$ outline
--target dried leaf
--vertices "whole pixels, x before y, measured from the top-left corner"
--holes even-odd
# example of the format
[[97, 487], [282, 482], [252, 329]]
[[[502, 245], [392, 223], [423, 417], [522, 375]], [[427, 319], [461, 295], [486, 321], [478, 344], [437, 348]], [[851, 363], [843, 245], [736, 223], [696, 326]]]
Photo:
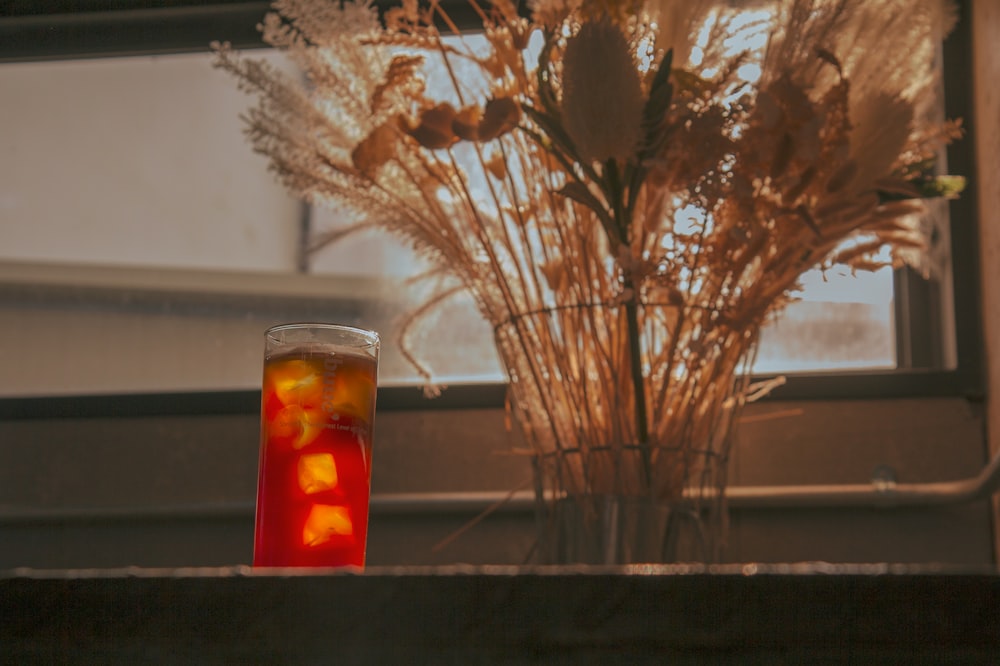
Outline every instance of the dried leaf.
[[377, 169], [396, 156], [396, 146], [397, 140], [396, 129], [389, 122], [374, 129], [351, 153], [352, 162], [356, 169], [369, 178], [374, 179]]
[[876, 180], [874, 184], [874, 189], [884, 196], [895, 199], [897, 198], [914, 199], [920, 198], [921, 194], [919, 189], [914, 185], [908, 181], [898, 178], [887, 177]]
[[895, 218], [921, 214], [925, 212], [926, 208], [922, 201], [916, 200], [901, 200], [897, 201], [891, 201], [878, 206], [872, 213], [876, 219], [885, 218]]
[[859, 243], [843, 249], [834, 254], [829, 260], [835, 264], [848, 264], [859, 259], [865, 258], [875, 254], [883, 247], [884, 243], [881, 239], [877, 239], [866, 242]]
[[828, 180], [826, 186], [827, 193], [836, 193], [842, 190], [850, 184], [857, 174], [858, 170], [857, 162], [853, 159], [849, 159], [834, 172]]
[[785, 172], [789, 164], [794, 153], [794, 139], [788, 132], [784, 132], [779, 140], [777, 147], [771, 160], [770, 175], [772, 179], [780, 178]]
[[459, 140], [452, 127], [453, 122], [456, 116], [456, 111], [450, 104], [442, 103], [434, 107], [424, 110], [421, 114], [419, 123], [415, 126], [405, 125], [406, 132], [411, 136], [422, 146], [429, 149], [440, 149], [449, 147]]
[[478, 136], [480, 141], [489, 141], [509, 132], [515, 128], [520, 118], [520, 110], [516, 102], [511, 97], [501, 97], [487, 102], [478, 128]]
[[591, 210], [597, 215], [610, 239], [620, 242], [621, 240], [611, 217], [600, 202], [589, 190], [586, 186], [576, 180], [568, 183], [557, 193], [579, 203]]
[[813, 217], [810, 210], [805, 205], [799, 205], [795, 210], [801, 220], [814, 232], [816, 236], [821, 238], [823, 234], [821, 228]]
[[496, 152], [486, 163], [487, 172], [497, 180], [503, 180], [507, 174], [507, 167], [506, 162], [502, 153]]
[[666, 121], [673, 95], [673, 87], [670, 81], [670, 74], [673, 50], [668, 50], [660, 62], [659, 67], [650, 86], [649, 96], [644, 106], [642, 123], [644, 135], [641, 154], [641, 158], [648, 158], [660, 152], [666, 143], [668, 125]]
[[468, 106], [459, 111], [452, 121], [451, 128], [455, 135], [464, 140], [471, 141], [475, 141], [479, 139], [479, 128], [481, 113], [478, 107], [474, 106]]
[[559, 259], [540, 264], [539, 269], [546, 281], [550, 289], [558, 293], [565, 290], [569, 283], [569, 273], [566, 268], [565, 262]]

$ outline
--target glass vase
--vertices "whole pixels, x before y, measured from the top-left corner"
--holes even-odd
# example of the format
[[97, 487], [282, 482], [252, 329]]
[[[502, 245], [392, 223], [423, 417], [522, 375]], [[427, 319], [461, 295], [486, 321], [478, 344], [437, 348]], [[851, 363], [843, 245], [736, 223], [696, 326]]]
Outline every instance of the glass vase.
[[700, 513], [687, 501], [658, 501], [643, 497], [608, 495], [567, 497], [539, 505], [538, 562], [542, 564], [622, 565], [704, 562], [710, 560], [710, 545]]
[[750, 391], [748, 366], [758, 334], [758, 321], [736, 323], [713, 311], [668, 303], [639, 302], [607, 304], [565, 304], [512, 315], [496, 328], [497, 347], [510, 379], [510, 408], [533, 454], [539, 510], [540, 561], [551, 563], [621, 564], [639, 562], [710, 561], [717, 560], [725, 523], [723, 502], [732, 431]]

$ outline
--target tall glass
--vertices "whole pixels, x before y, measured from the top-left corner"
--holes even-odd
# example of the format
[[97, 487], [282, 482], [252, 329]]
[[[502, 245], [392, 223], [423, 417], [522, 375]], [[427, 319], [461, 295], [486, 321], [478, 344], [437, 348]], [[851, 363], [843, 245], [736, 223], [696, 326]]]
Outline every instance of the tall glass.
[[375, 412], [379, 337], [375, 332], [344, 326], [324, 324], [290, 324], [273, 327], [266, 332], [262, 390], [261, 433], [253, 566], [321, 567], [364, 566], [369, 509], [373, 421]]

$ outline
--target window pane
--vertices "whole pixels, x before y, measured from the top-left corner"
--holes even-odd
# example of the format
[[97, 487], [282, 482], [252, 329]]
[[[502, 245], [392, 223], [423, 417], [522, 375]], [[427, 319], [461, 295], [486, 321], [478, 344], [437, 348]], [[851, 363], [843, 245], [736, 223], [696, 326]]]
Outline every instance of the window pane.
[[[803, 277], [803, 290], [796, 301], [764, 329], [754, 370], [762, 374], [861, 369], [892, 369], [896, 364], [893, 313], [893, 289], [892, 270], [885, 268], [873, 273], [834, 271], [823, 274], [816, 270]], [[409, 338], [419, 357], [442, 383], [495, 380], [502, 378], [502, 371], [492, 345], [492, 331], [476, 310], [470, 296], [455, 296], [413, 322]], [[394, 333], [410, 311], [425, 300], [430, 290], [408, 280], [428, 268], [396, 239], [375, 232], [367, 232], [359, 238], [349, 238], [316, 254], [310, 269], [319, 274], [379, 276], [396, 284], [377, 312]], [[386, 362], [385, 379], [405, 382], [419, 379], [412, 365], [393, 355]], [[339, 223], [329, 211], [317, 210], [313, 219], [320, 229], [336, 228]]]
[[205, 54], [0, 65], [0, 252], [0, 258], [171, 267], [289, 271], [296, 265], [298, 203], [288, 196], [247, 148], [237, 117], [247, 106], [247, 96], [236, 90], [228, 76], [213, 69]]
[[[3, 65], [0, 73], [0, 263], [24, 261], [189, 270], [262, 272], [276, 276], [295, 274], [299, 259], [301, 207], [267, 173], [265, 160], [251, 153], [238, 118], [252, 103], [225, 74], [212, 69], [210, 54]], [[21, 394], [252, 388], [259, 382], [260, 334], [275, 319], [307, 317], [308, 312], [255, 305], [244, 295], [236, 305], [205, 276], [206, 293], [218, 292], [214, 307], [137, 304], [126, 276], [119, 301], [31, 295], [5, 299], [0, 314], [4, 322], [25, 330], [22, 340], [0, 343], [0, 395]], [[764, 334], [757, 367], [761, 373], [853, 368], [890, 368], [895, 365], [891, 272], [883, 271], [873, 275], [809, 277], [801, 300]], [[423, 381], [395, 344], [403, 318], [428, 294], [428, 283], [410, 280], [424, 269], [409, 250], [392, 239], [369, 234], [351, 238], [310, 258], [310, 270], [330, 296], [327, 305], [311, 315], [379, 328], [386, 342], [380, 379], [387, 384]], [[489, 326], [476, 313], [470, 298], [457, 295], [414, 324], [408, 339], [439, 382], [446, 383], [502, 380]], [[338, 300], [360, 283], [381, 296], [362, 299], [362, 306], [341, 307]], [[350, 222], [337, 213], [316, 211], [312, 222], [315, 231]], [[199, 356], [179, 341], [194, 333], [206, 344]]]
[[845, 270], [824, 275], [817, 271], [810, 272], [802, 280], [803, 289], [797, 302], [792, 303], [779, 317], [763, 330], [754, 370], [760, 373], [789, 373], [822, 370], [888, 369], [896, 366], [893, 312], [893, 282], [891, 268], [884, 268], [874, 273], [860, 272], [854, 275]]
[[[406, 383], [423, 381], [417, 368], [399, 349], [400, 335], [404, 334], [417, 361], [442, 383], [499, 381], [504, 378], [493, 345], [491, 328], [479, 314], [471, 297], [466, 294], [459, 294], [428, 310], [423, 316], [413, 317], [414, 311], [433, 294], [434, 280], [426, 277], [430, 266], [397, 239], [377, 230], [365, 230], [326, 247], [310, 257], [310, 273], [326, 277], [363, 277], [383, 284], [382, 299], [368, 305], [369, 320], [383, 332], [383, 353], [380, 362], [380, 380], [389, 382]], [[313, 229], [321, 232], [351, 224], [342, 214], [326, 209], [314, 209], [312, 216]]]

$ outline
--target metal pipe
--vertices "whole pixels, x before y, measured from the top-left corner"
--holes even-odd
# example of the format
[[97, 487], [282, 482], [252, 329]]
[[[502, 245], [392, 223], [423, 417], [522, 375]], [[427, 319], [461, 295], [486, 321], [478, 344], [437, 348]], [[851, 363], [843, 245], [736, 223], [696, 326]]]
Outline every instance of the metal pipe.
[[[975, 477], [952, 481], [901, 484], [877, 479], [865, 484], [834, 484], [770, 486], [728, 486], [725, 491], [726, 502], [731, 509], [838, 508], [862, 507], [877, 508], [928, 507], [961, 504], [988, 498], [1000, 489], [1000, 452]], [[372, 512], [385, 514], [432, 512], [476, 512], [491, 509], [507, 511], [532, 511], [535, 500], [532, 490], [513, 493], [488, 492], [468, 493], [427, 493], [376, 495], [372, 497]], [[706, 496], [702, 491], [692, 490], [685, 494], [692, 499]]]
[[1000, 489], [1000, 452], [976, 476], [953, 481], [899, 484], [893, 482], [875, 480], [867, 484], [789, 486], [736, 486], [725, 489], [728, 505], [734, 508], [818, 508], [863, 507], [887, 508], [902, 507], [927, 507], [960, 504], [988, 498]]

